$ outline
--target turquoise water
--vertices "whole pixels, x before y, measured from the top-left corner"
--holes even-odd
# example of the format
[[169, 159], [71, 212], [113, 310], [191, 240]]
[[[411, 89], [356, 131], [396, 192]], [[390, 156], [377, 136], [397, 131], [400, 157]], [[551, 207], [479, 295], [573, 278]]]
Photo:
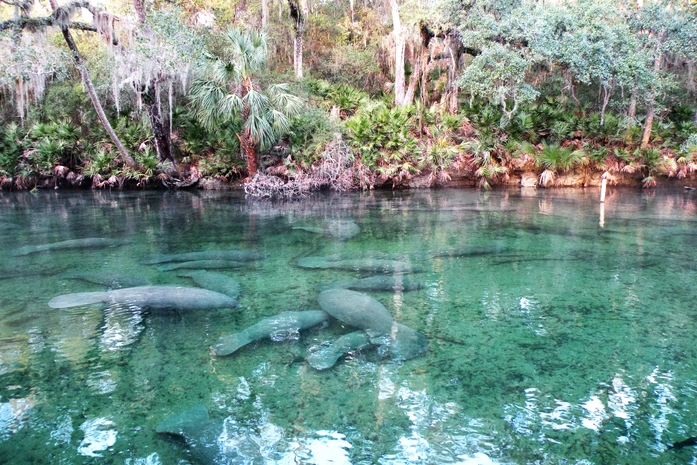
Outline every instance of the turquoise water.
[[[3, 193], [0, 197], [0, 457], [0, 464], [201, 464], [182, 441], [154, 430], [167, 417], [201, 404], [220, 428], [218, 463], [397, 464], [697, 464], [694, 447], [668, 451], [667, 445], [697, 435], [697, 193], [681, 191], [610, 190], [601, 218], [598, 190], [370, 192], [275, 203], [246, 201], [239, 193], [199, 192], [75, 192]], [[283, 311], [318, 309], [316, 285], [368, 275], [351, 271], [299, 268], [298, 257], [339, 255], [347, 257], [394, 256], [425, 269], [410, 276], [424, 287], [412, 292], [369, 292], [400, 322], [428, 336], [428, 350], [412, 360], [396, 362], [370, 348], [347, 355], [329, 370], [317, 371], [306, 363], [307, 354], [353, 329], [338, 322], [253, 343], [226, 357], [214, 357], [209, 350], [216, 340]], [[104, 286], [66, 277], [67, 272], [114, 273], [140, 282], [194, 286], [193, 281], [139, 262], [151, 255], [216, 249], [243, 249], [266, 253], [266, 259], [221, 272], [240, 282], [240, 309], [171, 313], [117, 305], [52, 309], [47, 302], [59, 294], [105, 290]], [[125, 239], [131, 243], [113, 247], [49, 251], [14, 257], [20, 247], [91, 237]], [[297, 228], [325, 226], [353, 221], [361, 231], [345, 241]], [[426, 256], [443, 250], [480, 251], [464, 256]]]

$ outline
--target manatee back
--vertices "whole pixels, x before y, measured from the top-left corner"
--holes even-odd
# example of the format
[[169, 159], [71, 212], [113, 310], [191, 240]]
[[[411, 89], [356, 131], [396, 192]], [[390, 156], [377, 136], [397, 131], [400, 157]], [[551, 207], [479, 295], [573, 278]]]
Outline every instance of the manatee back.
[[318, 299], [322, 309], [335, 318], [345, 323], [360, 329], [370, 329], [385, 333], [389, 332], [392, 325], [393, 319], [387, 310], [380, 302], [365, 294], [345, 289], [330, 289], [321, 292]]

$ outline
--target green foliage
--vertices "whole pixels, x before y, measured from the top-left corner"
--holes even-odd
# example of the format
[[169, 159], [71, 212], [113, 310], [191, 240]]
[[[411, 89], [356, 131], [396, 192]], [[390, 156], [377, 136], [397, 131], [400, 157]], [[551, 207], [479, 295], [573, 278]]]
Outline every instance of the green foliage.
[[38, 174], [51, 175], [54, 167], [60, 165], [68, 166], [74, 169], [81, 149], [79, 128], [66, 120], [59, 120], [46, 123], [35, 123], [30, 127], [28, 135], [29, 143], [27, 160]]
[[90, 154], [83, 170], [84, 174], [91, 177], [98, 175], [107, 176], [111, 174], [119, 165], [118, 155], [116, 153], [103, 149], [99, 149], [94, 153]]
[[146, 146], [142, 152], [138, 151], [134, 152], [134, 158], [139, 168], [139, 171], [147, 178], [153, 177], [158, 167], [159, 161], [156, 151], [149, 146]]
[[396, 160], [413, 155], [416, 151], [417, 142], [410, 132], [413, 126], [414, 106], [408, 106], [389, 108], [381, 102], [361, 109], [352, 117], [346, 121], [346, 126], [349, 131], [348, 142], [360, 155], [364, 164], [374, 170], [383, 158], [383, 161]]
[[494, 42], [489, 44], [477, 55], [465, 69], [459, 79], [459, 86], [472, 97], [482, 98], [499, 105], [504, 116], [510, 120], [520, 105], [534, 101], [540, 93], [526, 82], [526, 71], [533, 64], [533, 60], [529, 55], [509, 47]]
[[24, 150], [24, 138], [26, 134], [16, 123], [12, 123], [6, 126], [0, 126], [0, 176], [12, 177], [18, 173], [20, 161]]
[[117, 133], [121, 141], [128, 150], [132, 152], [138, 151], [143, 143], [150, 140], [152, 136], [150, 126], [145, 118], [145, 117], [135, 120], [125, 117], [119, 117], [114, 125], [114, 129]]
[[543, 147], [536, 157], [536, 161], [545, 169], [553, 171], [567, 171], [571, 169], [576, 165], [581, 162], [584, 152], [580, 150], [575, 151], [567, 147], [562, 147], [557, 144], [551, 144], [543, 143]]
[[426, 147], [424, 160], [422, 162], [424, 166], [431, 167], [434, 172], [444, 171], [450, 166], [457, 157], [460, 151], [460, 147], [453, 145], [449, 132], [447, 129], [444, 131], [438, 131], [434, 134], [433, 139]]
[[311, 108], [293, 118], [289, 136], [294, 158], [300, 163], [308, 166], [319, 160], [320, 155], [324, 152], [326, 144], [332, 141], [335, 133], [341, 132], [341, 128], [332, 120], [328, 116], [325, 112], [317, 108]]

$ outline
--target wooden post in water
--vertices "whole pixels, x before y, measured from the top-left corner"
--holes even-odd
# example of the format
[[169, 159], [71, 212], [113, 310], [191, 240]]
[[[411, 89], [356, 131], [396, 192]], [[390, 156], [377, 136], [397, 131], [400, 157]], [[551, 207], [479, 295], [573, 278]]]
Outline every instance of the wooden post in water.
[[600, 213], [599, 224], [601, 228], [604, 228], [604, 212], [606, 189], [607, 183], [606, 172], [601, 177], [601, 183], [600, 206]]

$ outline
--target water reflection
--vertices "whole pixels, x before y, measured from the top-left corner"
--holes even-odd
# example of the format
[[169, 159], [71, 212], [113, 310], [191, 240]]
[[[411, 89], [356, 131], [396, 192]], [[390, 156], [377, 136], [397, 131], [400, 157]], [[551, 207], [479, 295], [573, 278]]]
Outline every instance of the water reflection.
[[84, 456], [91, 457], [103, 457], [103, 452], [115, 444], [117, 437], [117, 431], [114, 429], [115, 423], [107, 418], [97, 418], [85, 422], [79, 426], [85, 436], [78, 447], [78, 453]]

